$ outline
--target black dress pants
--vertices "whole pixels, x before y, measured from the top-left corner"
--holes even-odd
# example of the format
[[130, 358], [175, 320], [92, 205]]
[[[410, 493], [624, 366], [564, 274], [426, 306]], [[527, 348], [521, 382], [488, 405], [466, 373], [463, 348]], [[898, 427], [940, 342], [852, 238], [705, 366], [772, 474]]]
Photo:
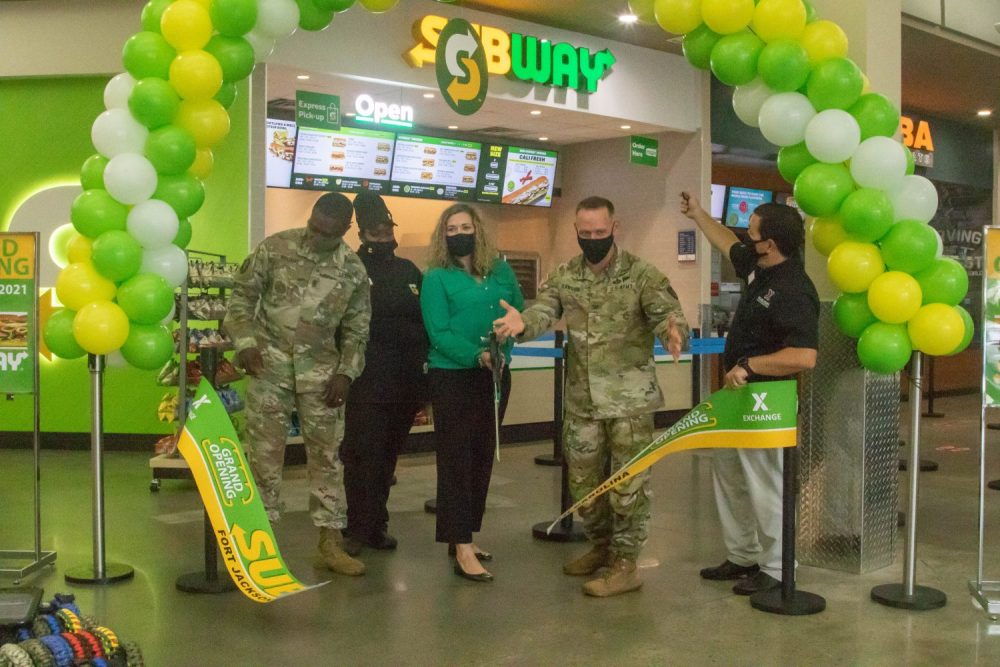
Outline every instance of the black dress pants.
[[344, 469], [344, 484], [347, 503], [348, 534], [363, 541], [373, 538], [386, 531], [389, 517], [386, 506], [399, 452], [404, 445], [415, 415], [420, 407], [419, 403], [349, 403], [346, 410], [344, 439], [340, 451]]
[[[428, 375], [433, 408], [436, 449], [437, 485], [436, 541], [447, 543], [470, 543], [474, 532], [480, 532], [492, 470], [496, 445], [494, 422], [494, 395], [492, 373], [487, 369], [430, 369]], [[503, 374], [500, 409], [501, 423], [506, 409], [510, 391], [510, 370], [505, 368]]]

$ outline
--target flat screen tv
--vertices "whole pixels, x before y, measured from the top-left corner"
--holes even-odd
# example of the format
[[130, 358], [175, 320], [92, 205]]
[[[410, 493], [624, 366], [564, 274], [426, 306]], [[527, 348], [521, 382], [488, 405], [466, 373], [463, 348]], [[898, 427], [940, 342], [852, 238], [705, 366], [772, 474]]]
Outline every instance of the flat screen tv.
[[755, 209], [762, 204], [773, 202], [773, 192], [748, 188], [730, 186], [726, 195], [725, 224], [730, 227], [745, 229], [749, 227], [750, 218]]
[[392, 132], [346, 127], [336, 130], [299, 127], [297, 133], [291, 184], [293, 188], [347, 192], [357, 192], [363, 190], [386, 193], [389, 188], [396, 135]]
[[389, 194], [394, 195], [448, 200], [473, 201], [476, 195], [482, 149], [482, 144], [464, 140], [405, 134], [397, 134]]

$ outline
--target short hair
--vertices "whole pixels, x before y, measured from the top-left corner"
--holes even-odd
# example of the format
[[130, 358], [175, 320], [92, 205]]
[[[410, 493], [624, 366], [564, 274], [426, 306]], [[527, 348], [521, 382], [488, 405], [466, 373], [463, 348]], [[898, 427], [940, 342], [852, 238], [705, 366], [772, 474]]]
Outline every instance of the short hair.
[[324, 194], [318, 198], [313, 207], [312, 212], [321, 214], [338, 222], [349, 222], [353, 216], [354, 210], [353, 206], [350, 200], [342, 194], [334, 192], [330, 192]]
[[585, 198], [579, 202], [576, 208], [576, 213], [582, 210], [598, 210], [602, 208], [607, 209], [609, 216], [613, 216], [615, 211], [613, 203], [608, 199], [598, 196], [591, 196]]
[[795, 256], [804, 245], [805, 235], [803, 219], [796, 209], [788, 205], [773, 203], [766, 203], [757, 207], [754, 212], [760, 219], [760, 230], [763, 240], [773, 240], [779, 251], [786, 258]]

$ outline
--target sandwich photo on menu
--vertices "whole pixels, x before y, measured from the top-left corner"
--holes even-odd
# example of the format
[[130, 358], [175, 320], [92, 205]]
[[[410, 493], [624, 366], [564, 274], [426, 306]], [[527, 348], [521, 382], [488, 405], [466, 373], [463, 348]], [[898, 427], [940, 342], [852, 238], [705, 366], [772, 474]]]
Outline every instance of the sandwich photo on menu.
[[375, 157], [375, 162], [378, 164], [388, 164], [389, 160], [388, 156], [380, 155], [379, 155]]
[[435, 160], [433, 159], [423, 159], [421, 164], [425, 167], [433, 167], [435, 164]]
[[525, 185], [502, 197], [502, 203], [507, 204], [512, 204], [529, 205], [545, 197], [548, 191], [549, 183], [547, 176], [539, 176]]
[[377, 145], [377, 150], [380, 151], [390, 151], [391, 149], [391, 144], [386, 142], [379, 142]]
[[466, 163], [464, 166], [464, 171], [469, 172], [475, 172], [476, 170], [476, 165], [472, 163]]
[[346, 138], [342, 137], [334, 137], [332, 140], [333, 147], [346, 147], [347, 143]]
[[376, 167], [378, 168], [374, 168], [373, 173], [376, 176], [386, 176], [388, 171], [384, 168]]
[[437, 153], [437, 148], [432, 146], [425, 146], [423, 150], [424, 153], [429, 155], [433, 155]]
[[340, 164], [333, 164], [329, 166], [329, 171], [333, 173], [344, 173], [344, 165]]
[[425, 171], [426, 172], [421, 172], [420, 178], [423, 180], [433, 180], [434, 176], [433, 172], [429, 172]]
[[470, 176], [463, 176], [462, 180], [463, 184], [471, 184], [475, 182], [475, 181], [474, 177]]
[[28, 334], [27, 317], [27, 313], [4, 312], [0, 314], [0, 347], [26, 348], [28, 344], [27, 338]]
[[465, 155], [465, 159], [468, 160], [475, 160], [479, 157], [478, 156], [475, 152], [467, 152]]
[[342, 160], [346, 158], [345, 152], [341, 151], [333, 151], [331, 154], [331, 158], [334, 159], [338, 160]]

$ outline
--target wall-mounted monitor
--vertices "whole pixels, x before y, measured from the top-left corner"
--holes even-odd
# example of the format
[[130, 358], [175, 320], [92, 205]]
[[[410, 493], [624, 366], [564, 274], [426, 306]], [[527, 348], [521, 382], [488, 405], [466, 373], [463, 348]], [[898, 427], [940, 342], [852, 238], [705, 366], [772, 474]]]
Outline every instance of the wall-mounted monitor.
[[388, 192], [395, 142], [395, 134], [391, 132], [345, 127], [338, 130], [329, 130], [300, 127], [297, 134], [291, 186], [295, 188], [349, 192], [368, 190], [379, 192]]
[[266, 186], [287, 188], [290, 186], [295, 150], [296, 122], [267, 118], [266, 123], [266, 129], [265, 144], [267, 148], [265, 171], [266, 171]]
[[508, 204], [550, 207], [552, 204], [558, 155], [555, 151], [522, 148], [510, 146], [506, 151], [506, 163], [502, 184], [501, 203]]
[[725, 224], [730, 227], [745, 229], [749, 227], [749, 220], [755, 209], [762, 204], [773, 202], [773, 192], [769, 191], [730, 186], [726, 198]]
[[464, 201], [474, 201], [476, 195], [482, 148], [481, 143], [452, 139], [403, 134], [398, 134], [396, 141], [395, 155], [391, 174], [390, 195]]
[[712, 218], [721, 221], [724, 213], [725, 203], [726, 185], [712, 184], [711, 187], [710, 214]]

